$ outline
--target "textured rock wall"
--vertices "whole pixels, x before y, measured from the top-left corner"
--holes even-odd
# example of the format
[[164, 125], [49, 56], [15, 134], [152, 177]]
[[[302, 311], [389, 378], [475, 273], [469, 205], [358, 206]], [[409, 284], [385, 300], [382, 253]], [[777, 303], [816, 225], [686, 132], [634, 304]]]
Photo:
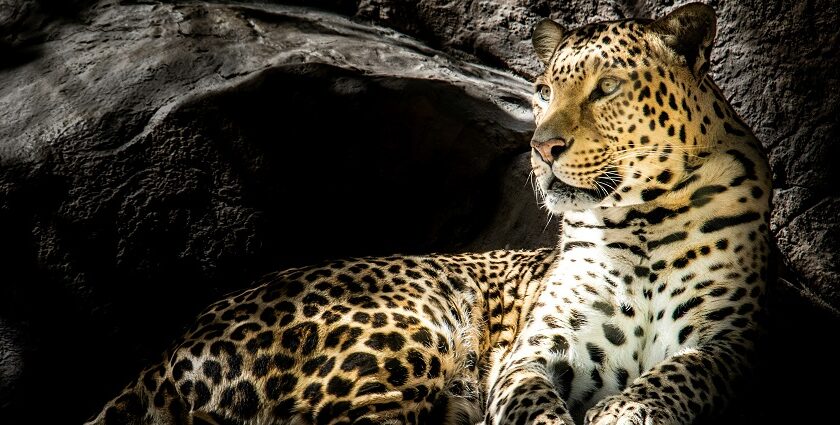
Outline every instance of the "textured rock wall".
[[526, 152], [531, 130], [526, 81], [487, 67], [458, 61], [394, 31], [357, 24], [338, 16], [276, 6], [115, 4], [103, 1], [69, 19], [30, 16], [43, 36], [7, 43], [20, 54], [0, 70], [0, 253], [4, 280], [0, 290], [0, 424], [24, 420], [37, 405], [45, 387], [63, 395], [53, 400], [45, 420], [80, 421], [157, 356], [205, 304], [271, 270], [331, 257], [550, 245], [557, 237], [526, 188], [527, 177]]
[[[0, 424], [46, 421], [76, 424], [156, 356], [205, 303], [275, 268], [338, 256], [545, 246], [555, 242], [556, 225], [539, 210], [527, 184], [527, 144], [532, 126], [528, 104], [529, 78], [540, 69], [530, 49], [530, 26], [544, 15], [571, 26], [603, 19], [658, 15], [672, 7], [669, 2], [504, 0], [332, 0], [274, 2], [309, 6], [345, 15], [352, 20], [309, 9], [252, 2], [230, 6], [204, 2], [0, 0], [0, 307]], [[814, 361], [815, 339], [839, 324], [838, 230], [840, 226], [836, 169], [830, 166], [837, 147], [838, 61], [837, 17], [831, 1], [747, 2], [710, 2], [719, 12], [719, 29], [712, 71], [727, 95], [769, 150], [776, 187], [772, 229], [778, 241], [780, 280], [771, 299], [773, 320], [758, 383], [730, 417], [732, 423], [819, 419], [828, 396], [792, 388], [813, 388], [817, 377], [837, 381], [839, 367]], [[61, 393], [44, 410], [44, 394]], [[365, 22], [395, 28], [417, 39]]]

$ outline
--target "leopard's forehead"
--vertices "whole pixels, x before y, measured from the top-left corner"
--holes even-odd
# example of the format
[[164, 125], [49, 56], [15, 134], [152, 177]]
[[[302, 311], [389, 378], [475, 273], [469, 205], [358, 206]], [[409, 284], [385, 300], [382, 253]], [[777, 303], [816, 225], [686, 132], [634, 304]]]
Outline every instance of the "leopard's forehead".
[[647, 53], [651, 50], [645, 35], [647, 26], [652, 21], [644, 19], [629, 19], [619, 21], [599, 22], [590, 24], [568, 31], [557, 48], [549, 65], [546, 69], [546, 73], [561, 78], [582, 78], [582, 72], [597, 68], [611, 68], [630, 69], [650, 65]]

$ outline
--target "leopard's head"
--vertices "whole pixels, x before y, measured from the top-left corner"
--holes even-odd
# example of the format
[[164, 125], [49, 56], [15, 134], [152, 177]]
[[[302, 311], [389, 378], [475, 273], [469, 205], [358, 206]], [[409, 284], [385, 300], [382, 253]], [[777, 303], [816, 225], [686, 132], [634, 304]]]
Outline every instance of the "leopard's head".
[[684, 6], [657, 20], [638, 19], [590, 24], [574, 30], [567, 30], [551, 20], [543, 20], [535, 26], [532, 40], [537, 54], [545, 66], [545, 72], [536, 79], [533, 106], [537, 126], [531, 143], [533, 171], [546, 208], [553, 213], [602, 207], [635, 205], [654, 201], [689, 176], [693, 163], [703, 156], [708, 144], [705, 135], [704, 113], [698, 110], [701, 83], [707, 70], [716, 27], [715, 13], [710, 7], [699, 3]]

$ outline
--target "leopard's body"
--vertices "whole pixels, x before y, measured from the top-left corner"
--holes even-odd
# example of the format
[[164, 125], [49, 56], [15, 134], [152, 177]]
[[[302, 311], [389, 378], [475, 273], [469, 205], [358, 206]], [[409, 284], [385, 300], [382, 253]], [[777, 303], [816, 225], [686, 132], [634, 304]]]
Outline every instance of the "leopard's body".
[[403, 256], [336, 261], [321, 266], [292, 269], [266, 276], [265, 282], [211, 305], [160, 364], [148, 369], [104, 410], [94, 423], [111, 424], [133, 423], [154, 424], [226, 423], [233, 418], [256, 424], [359, 423], [455, 423], [480, 420], [481, 404], [480, 368], [494, 347], [510, 345], [523, 322], [529, 296], [555, 262], [556, 250], [547, 249], [532, 251], [494, 251], [478, 254], [415, 257]]
[[769, 174], [761, 146], [705, 73], [714, 33], [714, 13], [705, 5], [688, 5], [657, 21], [637, 20], [591, 24], [570, 32], [547, 20], [535, 28], [534, 45], [547, 70], [538, 78], [534, 104], [537, 127], [532, 144], [532, 168], [547, 210], [563, 214], [563, 234], [557, 250], [505, 251], [462, 255], [361, 259], [279, 272], [260, 285], [213, 304], [160, 364], [147, 370], [93, 420], [91, 424], [336, 424], [340, 423], [521, 424], [686, 424], [721, 410], [748, 368], [762, 306], [768, 254]]

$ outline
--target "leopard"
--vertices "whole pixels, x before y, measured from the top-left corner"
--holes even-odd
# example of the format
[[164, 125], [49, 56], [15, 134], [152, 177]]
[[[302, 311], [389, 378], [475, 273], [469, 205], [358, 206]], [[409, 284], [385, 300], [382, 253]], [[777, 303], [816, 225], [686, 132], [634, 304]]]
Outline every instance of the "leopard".
[[655, 19], [635, 18], [591, 23], [569, 30], [547, 18], [533, 26], [532, 45], [545, 71], [536, 78], [532, 100], [536, 128], [529, 146], [533, 180], [543, 208], [560, 219], [560, 242], [552, 248], [411, 256], [364, 257], [278, 271], [208, 307], [178, 341], [104, 407], [87, 425], [255, 424], [451, 424], [654, 425], [691, 424], [720, 414], [737, 397], [749, 375], [762, 332], [771, 244], [768, 228], [772, 180], [763, 147], [708, 74], [718, 18], [710, 6], [692, 2]]

